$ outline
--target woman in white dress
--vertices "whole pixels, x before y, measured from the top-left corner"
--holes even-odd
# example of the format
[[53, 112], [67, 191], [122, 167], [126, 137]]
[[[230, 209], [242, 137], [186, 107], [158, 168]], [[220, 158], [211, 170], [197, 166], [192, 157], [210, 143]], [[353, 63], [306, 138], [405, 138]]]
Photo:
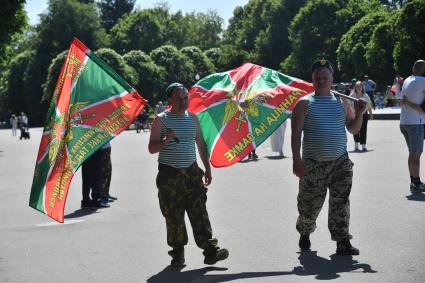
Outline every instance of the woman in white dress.
[[10, 119], [10, 123], [12, 130], [12, 135], [15, 136], [16, 136], [17, 128], [18, 124], [18, 120], [15, 114], [12, 114]]
[[284, 139], [286, 128], [287, 121], [285, 120], [273, 133], [270, 137], [271, 148], [273, 152], [278, 152], [279, 154], [279, 156], [284, 157], [283, 151]]

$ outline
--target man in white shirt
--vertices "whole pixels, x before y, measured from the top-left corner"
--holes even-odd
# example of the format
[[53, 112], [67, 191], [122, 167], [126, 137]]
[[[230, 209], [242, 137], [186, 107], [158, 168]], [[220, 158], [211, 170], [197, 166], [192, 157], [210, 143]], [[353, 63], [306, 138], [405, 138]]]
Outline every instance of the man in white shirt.
[[408, 164], [411, 181], [410, 187], [411, 193], [421, 192], [425, 192], [425, 184], [421, 182], [419, 174], [420, 170], [420, 158], [423, 151], [424, 137], [425, 114], [421, 107], [425, 100], [425, 60], [419, 60], [414, 63], [412, 70], [413, 74], [404, 81], [402, 89], [402, 93], [400, 123], [400, 129], [406, 141], [409, 151]]

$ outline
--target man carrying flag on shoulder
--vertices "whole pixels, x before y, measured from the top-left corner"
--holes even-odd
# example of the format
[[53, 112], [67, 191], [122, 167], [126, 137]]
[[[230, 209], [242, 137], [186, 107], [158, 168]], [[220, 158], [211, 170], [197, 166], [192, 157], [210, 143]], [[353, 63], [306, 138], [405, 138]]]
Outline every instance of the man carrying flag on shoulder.
[[[303, 97], [298, 103], [293, 112], [292, 119], [292, 135], [291, 142], [293, 158], [293, 173], [300, 178], [299, 183], [298, 206], [299, 216], [297, 220], [296, 228], [300, 234], [299, 247], [303, 250], [308, 250], [311, 246], [309, 235], [316, 229], [316, 220], [324, 202], [329, 187], [329, 215], [328, 224], [332, 239], [337, 242], [337, 254], [344, 255], [359, 255], [359, 250], [351, 245], [350, 241], [352, 237], [349, 232], [349, 199], [352, 183], [353, 172], [352, 167], [354, 163], [348, 158], [347, 147], [347, 138], [345, 128], [352, 134], [358, 133], [362, 123], [362, 114], [366, 107], [366, 102], [361, 100], [355, 103], [355, 113], [353, 113], [347, 102], [332, 94], [331, 90], [334, 70], [330, 62], [326, 60], [319, 60], [314, 63], [311, 68], [313, 85], [315, 92]], [[302, 158], [300, 154], [302, 132], [304, 132]]]
[[[164, 111], [153, 121], [148, 149], [151, 154], [159, 152], [158, 163], [158, 173], [156, 181], [161, 212], [165, 218], [167, 231], [167, 243], [173, 249], [168, 253], [172, 257], [171, 266], [175, 267], [184, 266], [185, 261], [184, 254], [184, 246], [189, 242], [185, 224], [185, 213], [187, 213], [191, 223], [196, 245], [204, 250], [204, 263], [210, 265], [227, 258], [229, 253], [227, 249], [221, 249], [217, 246], [218, 240], [212, 237], [212, 231], [206, 207], [207, 193], [207, 187], [212, 181], [211, 168], [205, 142], [201, 134], [199, 122], [196, 116], [187, 111], [188, 99], [188, 91], [182, 84], [174, 83], [167, 87], [166, 92], [171, 109]], [[198, 149], [199, 154], [205, 168], [205, 172], [196, 164], [195, 142]]]

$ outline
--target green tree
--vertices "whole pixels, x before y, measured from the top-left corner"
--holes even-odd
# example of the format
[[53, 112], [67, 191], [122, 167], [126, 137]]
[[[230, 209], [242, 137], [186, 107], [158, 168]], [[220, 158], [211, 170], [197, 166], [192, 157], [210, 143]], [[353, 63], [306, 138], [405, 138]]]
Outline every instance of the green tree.
[[373, 74], [369, 71], [372, 71], [374, 66], [369, 65], [366, 59], [366, 47], [371, 39], [373, 33], [375, 29], [379, 24], [384, 23], [389, 20], [389, 13], [383, 8], [378, 11], [366, 15], [349, 29], [342, 37], [337, 52], [337, 58], [338, 68], [341, 74], [340, 77], [345, 80], [350, 80], [354, 77], [360, 78], [365, 74]]
[[217, 47], [213, 48], [211, 48], [203, 52], [206, 57], [211, 61], [214, 66], [214, 70], [215, 72], [219, 72], [222, 70], [223, 70], [224, 65], [223, 62], [223, 52], [221, 48]]
[[105, 40], [106, 34], [100, 24], [100, 20], [96, 10], [95, 4], [91, 3], [87, 4], [81, 3], [75, 0], [50, 0], [47, 11], [40, 16], [40, 24], [36, 26], [36, 34], [35, 41], [32, 48], [35, 52], [33, 57], [29, 58], [27, 62], [28, 66], [28, 71], [25, 80], [25, 85], [28, 89], [29, 96], [27, 100], [29, 111], [29, 116], [35, 123], [40, 124], [44, 121], [48, 103], [42, 103], [43, 89], [42, 85], [46, 82], [48, 68], [53, 58], [68, 48], [74, 36], [78, 38], [89, 47], [96, 49], [108, 44]]
[[395, 70], [405, 76], [411, 73], [411, 68], [414, 62], [419, 59], [424, 59], [425, 49], [425, 23], [424, 19], [425, 11], [425, 0], [413, 0], [406, 3], [401, 10], [399, 15], [396, 20], [396, 27], [395, 32], [396, 42], [393, 53], [395, 64]]
[[111, 31], [111, 45], [113, 49], [120, 53], [125, 53], [134, 50], [141, 50], [144, 52], [148, 53], [152, 50], [164, 44], [166, 40], [164, 31], [164, 27], [156, 16], [148, 8], [126, 16], [119, 21], [117, 25], [114, 26]]
[[269, 13], [265, 20], [268, 23], [266, 28], [259, 33], [255, 40], [255, 51], [258, 63], [273, 69], [278, 69], [280, 62], [284, 60], [292, 51], [288, 36], [288, 30], [291, 22], [302, 6], [304, 6], [307, 0], [291, 1], [293, 0], [282, 0], [271, 4]]
[[222, 45], [220, 49], [222, 50], [222, 55], [220, 59], [220, 63], [222, 64], [222, 70], [224, 71], [236, 68], [247, 62], [251, 62], [251, 56], [252, 54], [244, 50], [236, 49], [232, 45], [224, 44], [226, 45]]
[[18, 55], [10, 62], [8, 70], [6, 74], [6, 82], [7, 80], [6, 89], [7, 97], [5, 97], [6, 102], [8, 109], [16, 113], [23, 111], [27, 113], [32, 111], [36, 105], [31, 105], [31, 93], [30, 89], [27, 85], [28, 67], [28, 63], [34, 56], [34, 51], [27, 51]]
[[10, 49], [10, 45], [13, 39], [13, 36], [22, 32], [27, 24], [27, 17], [24, 5], [26, 0], [15, 0], [13, 1], [2, 1], [1, 5], [0, 14], [0, 67], [4, 64], [9, 60], [11, 51]]
[[233, 44], [237, 48], [250, 52], [254, 50], [256, 39], [261, 32], [267, 29], [270, 19], [270, 12], [276, 4], [277, 5], [279, 0], [250, 0], [243, 8], [239, 7], [234, 10], [234, 18], [229, 21], [229, 27], [223, 38], [227, 44]]
[[[282, 71], [291, 75], [304, 79], [310, 79], [310, 67], [312, 62], [320, 58], [327, 58], [335, 64], [336, 60], [336, 48], [339, 44], [341, 38], [349, 29], [354, 24], [370, 11], [377, 8], [380, 4], [375, 1], [366, 1], [368, 2], [353, 0], [346, 1], [340, 0], [319, 0], [317, 1], [310, 1], [302, 8], [299, 11], [291, 23], [289, 30], [289, 36], [292, 48], [292, 52], [281, 65]], [[338, 80], [338, 71], [336, 74]]]
[[219, 46], [221, 40], [220, 36], [223, 30], [223, 19], [219, 16], [217, 12], [209, 9], [206, 13], [194, 13], [186, 14], [182, 20], [186, 23], [187, 27], [187, 32], [183, 38], [185, 39], [184, 44], [186, 46], [196, 46], [203, 50]]
[[42, 85], [43, 89], [43, 95], [42, 100], [45, 101], [50, 102], [51, 99], [53, 95], [60, 73], [61, 70], [66, 58], [68, 51], [69, 50], [65, 50], [57, 55], [52, 61], [48, 69], [47, 77], [45, 83]]
[[223, 40], [226, 44], [235, 44], [238, 42], [240, 42], [242, 37], [243, 37], [242, 33], [243, 27], [243, 20], [245, 16], [245, 14], [244, 7], [238, 6], [234, 9], [233, 13], [233, 17], [229, 19], [229, 23], [227, 29], [224, 31]]
[[166, 87], [165, 76], [165, 72], [164, 68], [156, 65], [150, 56], [139, 50], [134, 50], [127, 53], [123, 56], [124, 61], [136, 71], [140, 82], [136, 86], [136, 88], [144, 98], [148, 100], [151, 106], [155, 105]]
[[99, 9], [101, 18], [102, 25], [108, 32], [123, 16], [123, 15], [131, 13], [134, 7], [136, 0], [101, 0], [98, 4]]
[[157, 65], [163, 67], [165, 70], [165, 79], [167, 83], [175, 82], [179, 82], [189, 87], [194, 83], [195, 79], [195, 68], [188, 57], [178, 50], [173, 46], [169, 45], [165, 45], [153, 50], [150, 54], [150, 56]]
[[101, 26], [99, 18], [94, 4], [84, 4], [74, 0], [50, 0], [47, 12], [40, 15], [40, 23], [36, 28], [38, 40], [36, 48], [53, 58], [59, 53], [68, 48], [73, 36], [79, 39], [91, 48], [96, 49], [107, 45], [105, 30]]
[[122, 56], [113, 50], [109, 48], [103, 48], [96, 51], [95, 54], [102, 59], [119, 75], [126, 80], [129, 84], [133, 86], [137, 85], [138, 81], [138, 77], [137, 73], [134, 68], [133, 68], [126, 63]]
[[366, 46], [366, 53], [365, 55], [366, 61], [369, 67], [369, 74], [378, 82], [378, 86], [383, 92], [387, 85], [392, 83], [396, 73], [394, 69], [394, 62], [392, 54], [395, 42], [394, 35], [394, 28], [393, 21], [390, 19], [385, 22], [378, 24], [374, 30], [369, 42]]
[[213, 64], [207, 56], [205, 56], [201, 49], [195, 46], [188, 46], [190, 47], [185, 47], [180, 50], [180, 51], [190, 59], [195, 68], [195, 77], [197, 73], [200, 77], [202, 77], [206, 76], [214, 72], [214, 66]]

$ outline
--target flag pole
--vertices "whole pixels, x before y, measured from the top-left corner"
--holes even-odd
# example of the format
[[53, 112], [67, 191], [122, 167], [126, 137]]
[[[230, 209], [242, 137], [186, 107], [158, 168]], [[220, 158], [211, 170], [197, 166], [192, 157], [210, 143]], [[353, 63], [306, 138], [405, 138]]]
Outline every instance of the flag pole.
[[331, 89], [331, 93], [332, 93], [344, 99], [350, 100], [355, 102], [359, 101], [359, 99], [349, 96], [346, 95], [336, 91], [332, 90]]

